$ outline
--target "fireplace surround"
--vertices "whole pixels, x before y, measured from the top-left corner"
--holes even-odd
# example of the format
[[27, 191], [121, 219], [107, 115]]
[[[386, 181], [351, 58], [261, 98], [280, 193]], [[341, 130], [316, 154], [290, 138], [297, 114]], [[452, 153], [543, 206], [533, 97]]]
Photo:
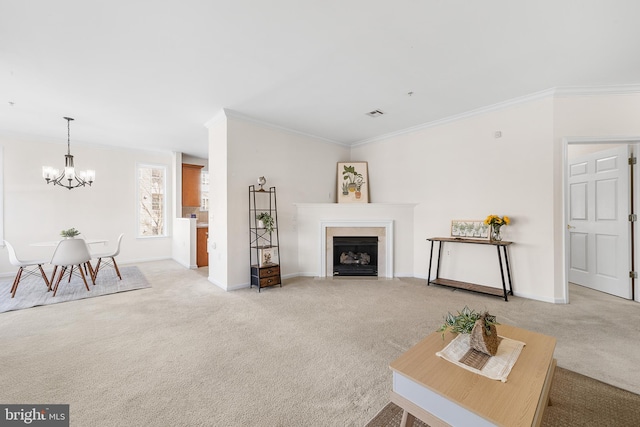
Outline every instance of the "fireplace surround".
[[334, 277], [334, 259], [333, 240], [334, 236], [364, 236], [377, 237], [378, 241], [377, 262], [377, 277], [393, 278], [393, 220], [369, 221], [320, 221], [321, 237], [321, 259], [320, 263], [322, 267], [321, 273], [321, 277]]

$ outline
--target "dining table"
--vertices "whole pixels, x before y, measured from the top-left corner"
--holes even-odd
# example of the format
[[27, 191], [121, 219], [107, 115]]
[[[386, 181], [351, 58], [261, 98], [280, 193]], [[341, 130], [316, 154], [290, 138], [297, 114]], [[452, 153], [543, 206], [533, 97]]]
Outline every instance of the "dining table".
[[[32, 246], [47, 247], [56, 247], [60, 241], [61, 240], [56, 240], [58, 241], [46, 241], [31, 243], [30, 245]], [[105, 239], [85, 239], [86, 244], [97, 244], [101, 243], [105, 244], [109, 241]]]

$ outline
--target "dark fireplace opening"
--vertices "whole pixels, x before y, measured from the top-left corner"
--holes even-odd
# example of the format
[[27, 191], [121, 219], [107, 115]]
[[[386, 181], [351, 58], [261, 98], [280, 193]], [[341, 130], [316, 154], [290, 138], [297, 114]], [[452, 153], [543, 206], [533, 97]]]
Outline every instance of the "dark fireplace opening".
[[378, 276], [378, 237], [348, 236], [333, 236], [333, 276]]

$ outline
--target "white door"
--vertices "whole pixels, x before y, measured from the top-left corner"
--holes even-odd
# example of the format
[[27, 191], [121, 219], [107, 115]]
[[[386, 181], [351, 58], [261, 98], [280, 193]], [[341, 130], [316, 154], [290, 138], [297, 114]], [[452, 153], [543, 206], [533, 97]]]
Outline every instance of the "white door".
[[570, 251], [569, 260], [569, 281], [584, 286], [625, 298], [631, 299], [630, 260], [630, 226], [628, 221], [630, 196], [629, 183], [628, 146], [616, 148], [591, 154], [570, 160], [568, 170], [569, 198], [568, 239]]

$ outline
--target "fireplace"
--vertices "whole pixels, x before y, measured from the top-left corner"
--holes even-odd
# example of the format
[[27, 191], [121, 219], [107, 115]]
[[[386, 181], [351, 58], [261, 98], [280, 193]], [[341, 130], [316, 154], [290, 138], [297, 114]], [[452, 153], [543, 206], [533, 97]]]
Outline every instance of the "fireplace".
[[378, 277], [389, 278], [393, 278], [393, 221], [389, 220], [353, 220], [349, 221], [345, 220], [339, 221], [320, 221], [321, 236], [325, 237], [321, 239], [321, 255], [320, 266], [322, 266], [320, 277], [338, 277], [341, 275], [334, 275], [334, 256], [333, 237], [373, 237], [377, 239], [377, 273]]
[[378, 276], [378, 237], [374, 236], [333, 236], [333, 276]]

